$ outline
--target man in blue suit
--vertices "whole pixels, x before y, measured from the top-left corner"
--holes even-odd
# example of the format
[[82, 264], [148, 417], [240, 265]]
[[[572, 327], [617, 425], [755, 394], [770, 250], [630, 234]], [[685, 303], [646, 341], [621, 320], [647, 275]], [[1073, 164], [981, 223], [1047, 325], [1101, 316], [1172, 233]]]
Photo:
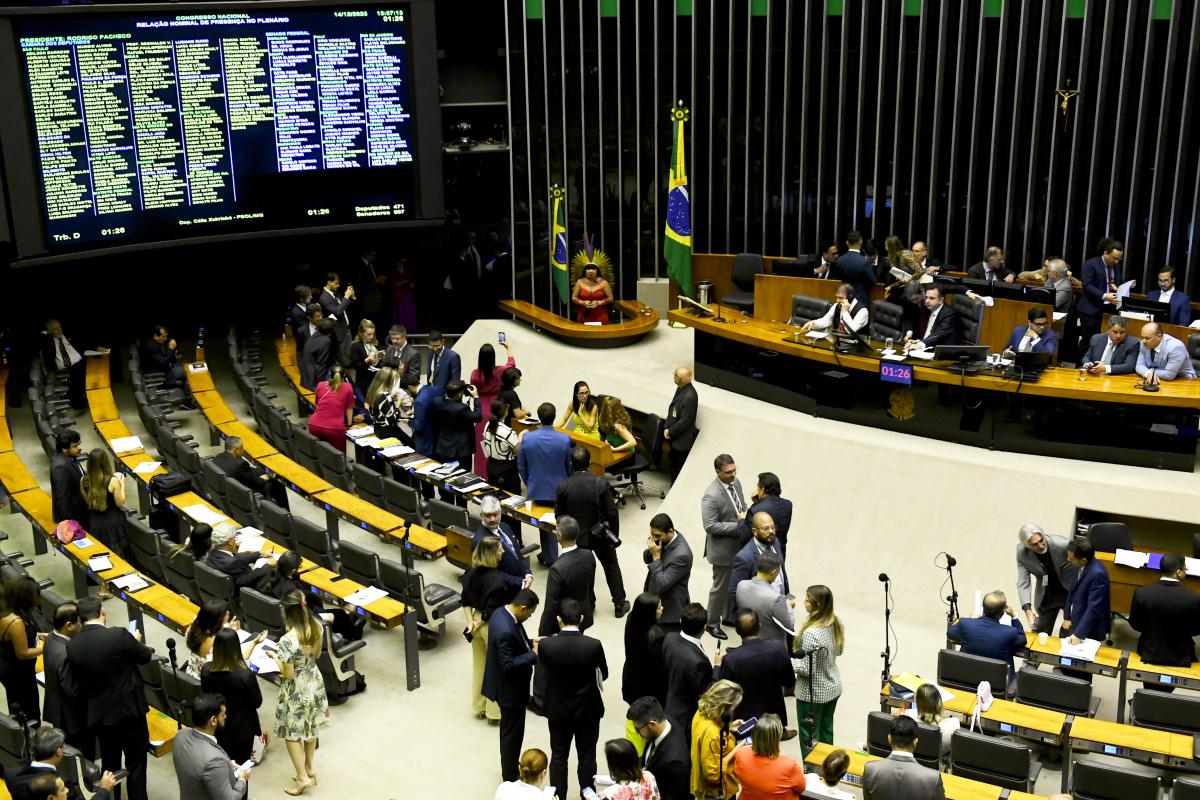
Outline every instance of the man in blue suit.
[[1047, 313], [1043, 308], [1035, 307], [1028, 310], [1028, 325], [1015, 327], [1002, 354], [1006, 357], [1010, 357], [1019, 352], [1048, 353], [1053, 360], [1058, 344], [1058, 337], [1050, 325]]
[[756, 490], [750, 498], [751, 502], [745, 518], [738, 523], [739, 540], [743, 546], [749, 542], [752, 536], [751, 524], [756, 513], [765, 512], [774, 520], [776, 528], [775, 533], [781, 555], [786, 557], [787, 539], [793, 511], [793, 502], [781, 497], [781, 484], [777, 475], [769, 471], [758, 474]]
[[442, 390], [434, 386], [419, 386], [417, 379], [407, 376], [401, 380], [402, 387], [414, 396], [413, 405], [413, 416], [409, 424], [413, 434], [413, 447], [420, 454], [432, 457], [437, 433], [435, 424], [437, 405], [442, 395]]
[[1118, 316], [1110, 316], [1108, 322], [1108, 332], [1095, 334], [1092, 338], [1082, 363], [1089, 374], [1108, 374], [1117, 375], [1134, 373], [1141, 345], [1139, 339], [1127, 336], [1127, 325], [1124, 319]]
[[1158, 287], [1147, 294], [1147, 299], [1154, 302], [1170, 303], [1170, 323], [1175, 325], [1186, 326], [1190, 324], [1192, 316], [1190, 302], [1190, 298], [1175, 289], [1175, 270], [1171, 267], [1167, 267], [1158, 273], [1157, 279]]
[[[1006, 597], [1003, 592], [995, 591], [987, 594], [983, 600], [983, 617], [956, 620], [948, 627], [947, 638], [959, 642], [963, 653], [1005, 661], [1008, 666], [1010, 687], [1015, 680], [1014, 653], [1027, 645], [1023, 626], [1012, 608], [1007, 605]], [[1010, 626], [1002, 625], [1000, 621], [1005, 612], [1012, 618]]]
[[1077, 306], [1081, 338], [1084, 343], [1088, 342], [1093, 335], [1100, 332], [1100, 324], [1102, 313], [1106, 310], [1114, 310], [1117, 302], [1117, 288], [1122, 282], [1121, 262], [1123, 258], [1123, 243], [1110, 239], [1105, 241], [1102, 254], [1089, 259], [1084, 264], [1082, 274], [1082, 293]]
[[863, 308], [869, 307], [871, 287], [876, 283], [875, 272], [862, 253], [863, 240], [860, 232], [852, 229], [847, 236], [847, 252], [837, 258], [830, 270], [830, 276], [850, 284], [854, 287], [854, 296]]
[[537, 595], [528, 588], [519, 591], [510, 604], [491, 613], [488, 624], [488, 642], [481, 693], [500, 707], [500, 751], [502, 774], [504, 781], [519, 781], [519, 761], [523, 739], [533, 668], [538, 659], [537, 654], [540, 639], [531, 641], [522, 626], [533, 614], [539, 603]]
[[447, 384], [461, 378], [461, 360], [458, 354], [446, 346], [443, 334], [438, 331], [430, 331], [428, 338], [431, 355], [428, 383], [439, 388], [439, 391], [444, 392]]
[[[754, 578], [757, 572], [756, 566], [759, 556], [766, 552], [772, 552], [779, 556], [782, 563], [782, 556], [776, 536], [777, 529], [774, 520], [765, 512], [756, 512], [751, 521], [752, 538], [738, 552], [734, 557], [729, 589], [730, 595], [736, 598], [737, 587], [740, 582]], [[785, 569], [781, 568], [773, 585], [781, 595], [787, 595], [790, 591]]]
[[503, 573], [506, 587], [514, 594], [521, 589], [530, 587], [533, 579], [527, 559], [521, 554], [521, 547], [508, 524], [501, 521], [502, 508], [499, 501], [495, 495], [485, 495], [480, 502], [481, 526], [472, 536], [472, 550], [487, 536], [497, 536], [501, 542], [501, 560], [498, 568]]
[[1178, 377], [1195, 379], [1196, 375], [1186, 345], [1178, 339], [1162, 332], [1159, 324], [1155, 322], [1148, 322], [1143, 325], [1141, 332], [1142, 344], [1135, 369], [1136, 373], [1144, 379], [1147, 384], [1157, 384], [1161, 381], [1170, 381]]
[[[518, 454], [518, 471], [524, 485], [526, 498], [537, 503], [553, 506], [556, 501], [558, 483], [572, 475], [570, 460], [571, 440], [567, 434], [555, 430], [553, 426], [556, 415], [556, 407], [550, 403], [542, 403], [538, 408], [537, 413], [541, 427], [528, 432], [523, 436]], [[551, 566], [557, 558], [558, 548], [554, 535], [543, 529], [539, 529], [541, 550], [537, 560], [545, 566]]]
[[1103, 565], [1095, 560], [1092, 545], [1085, 540], [1073, 540], [1068, 544], [1067, 553], [1068, 561], [1079, 570], [1079, 577], [1068, 593], [1064, 613], [1063, 632], [1069, 632], [1071, 644], [1079, 644], [1083, 639], [1105, 640], [1111, 628], [1110, 585], [1108, 574]]

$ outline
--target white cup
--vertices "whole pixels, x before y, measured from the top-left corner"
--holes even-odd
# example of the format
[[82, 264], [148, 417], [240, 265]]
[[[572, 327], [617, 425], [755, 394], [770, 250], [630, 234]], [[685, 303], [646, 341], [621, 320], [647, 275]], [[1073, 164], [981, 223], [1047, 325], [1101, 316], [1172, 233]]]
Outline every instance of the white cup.
[[1048, 640], [1048, 635], [1045, 631], [1038, 634], [1038, 643], [1041, 645], [1046, 645]]

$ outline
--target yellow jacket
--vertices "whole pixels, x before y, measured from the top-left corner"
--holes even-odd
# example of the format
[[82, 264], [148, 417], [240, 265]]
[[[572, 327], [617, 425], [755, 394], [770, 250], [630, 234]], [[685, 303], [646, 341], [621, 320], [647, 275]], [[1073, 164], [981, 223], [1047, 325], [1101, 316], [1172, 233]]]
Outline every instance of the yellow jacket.
[[[717, 722], [697, 712], [693, 717], [691, 728], [691, 790], [697, 800], [707, 800], [718, 796], [718, 784], [721, 779], [721, 760], [737, 745], [731, 733], [721, 743], [721, 728]], [[733, 766], [731, 762], [724, 767], [724, 798], [734, 798], [740, 789], [739, 783], [733, 773]]]

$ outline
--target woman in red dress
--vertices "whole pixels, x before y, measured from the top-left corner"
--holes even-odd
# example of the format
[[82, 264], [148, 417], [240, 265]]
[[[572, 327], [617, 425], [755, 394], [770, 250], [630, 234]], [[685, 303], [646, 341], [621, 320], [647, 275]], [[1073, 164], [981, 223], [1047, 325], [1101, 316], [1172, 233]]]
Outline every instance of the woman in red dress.
[[599, 268], [593, 263], [584, 267], [583, 275], [575, 284], [572, 296], [572, 303], [577, 306], [575, 321], [579, 323], [596, 322], [606, 324], [610, 321], [609, 307], [614, 302], [611, 286], [600, 274]]
[[[492, 400], [496, 399], [501, 387], [501, 378], [506, 369], [517, 366], [511, 353], [511, 349], [507, 341], [501, 341], [501, 346], [506, 350], [507, 360], [503, 365], [497, 365], [495, 351], [491, 343], [486, 343], [479, 349], [478, 366], [471, 372], [469, 382], [476, 387], [479, 395], [478, 407], [482, 409], [490, 409]], [[473, 462], [473, 473], [486, 479], [487, 473], [487, 459], [482, 450], [482, 437], [488, 418], [475, 423], [475, 454]]]

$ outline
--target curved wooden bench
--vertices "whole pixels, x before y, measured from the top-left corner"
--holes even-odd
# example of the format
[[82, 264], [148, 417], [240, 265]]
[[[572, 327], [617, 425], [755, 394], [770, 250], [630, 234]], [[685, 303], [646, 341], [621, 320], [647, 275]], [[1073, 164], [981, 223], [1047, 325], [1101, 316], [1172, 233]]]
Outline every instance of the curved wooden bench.
[[577, 323], [523, 300], [500, 300], [499, 305], [500, 309], [531, 324], [535, 328], [575, 346], [591, 348], [609, 348], [625, 346], [635, 343], [656, 329], [660, 320], [658, 312], [638, 301], [630, 300], [616, 300], [613, 306], [627, 318], [623, 321], [600, 326]]

